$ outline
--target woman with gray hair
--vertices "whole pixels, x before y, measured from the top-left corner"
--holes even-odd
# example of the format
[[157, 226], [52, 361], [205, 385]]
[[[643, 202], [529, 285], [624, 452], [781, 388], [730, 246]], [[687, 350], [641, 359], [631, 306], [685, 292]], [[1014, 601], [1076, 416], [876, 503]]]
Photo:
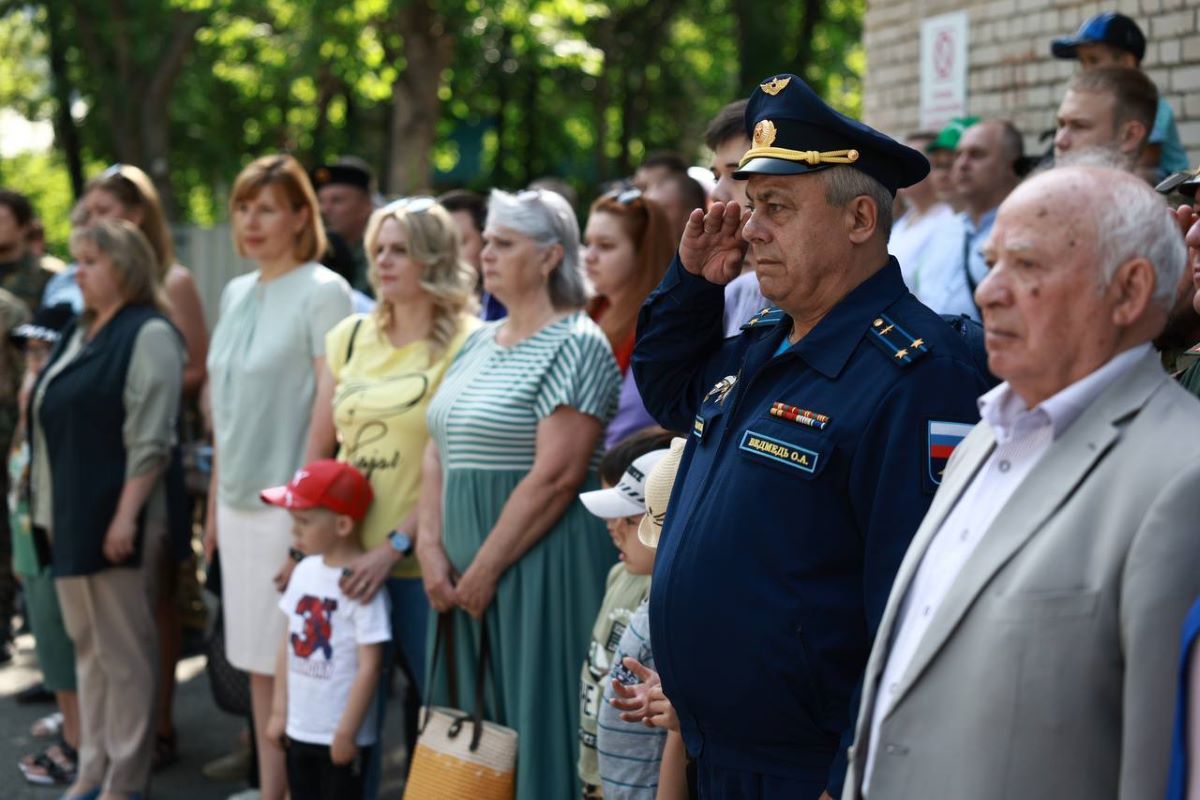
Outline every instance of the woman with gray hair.
[[[586, 295], [579, 265], [579, 229], [574, 213], [563, 197], [542, 190], [514, 194], [492, 192], [482, 260], [485, 289], [507, 306], [510, 315], [472, 333], [430, 404], [428, 420], [432, 440], [426, 451], [417, 552], [432, 609], [452, 616], [449, 674], [460, 698], [473, 697], [479, 636], [471, 619], [478, 620], [490, 640], [491, 719], [518, 730], [517, 797], [526, 800], [575, 796], [575, 738], [578, 727], [577, 671], [614, 557], [602, 527], [577, 500], [578, 492], [595, 487], [602, 432], [615, 411], [621, 378], [604, 333], [581, 310]], [[428, 675], [443, 706], [450, 695], [444, 674]]]
[[85, 308], [78, 321], [66, 329], [33, 390], [31, 405], [31, 513], [35, 538], [47, 547], [66, 630], [74, 644], [81, 728], [77, 777], [64, 798], [112, 800], [143, 797], [147, 787], [152, 755], [157, 639], [152, 611], [158, 586], [157, 556], [167, 542], [167, 484], [181, 479], [174, 436], [186, 356], [181, 336], [164, 315], [159, 293], [158, 262], [149, 242], [134, 224], [121, 220], [102, 220], [72, 233], [70, 243]]

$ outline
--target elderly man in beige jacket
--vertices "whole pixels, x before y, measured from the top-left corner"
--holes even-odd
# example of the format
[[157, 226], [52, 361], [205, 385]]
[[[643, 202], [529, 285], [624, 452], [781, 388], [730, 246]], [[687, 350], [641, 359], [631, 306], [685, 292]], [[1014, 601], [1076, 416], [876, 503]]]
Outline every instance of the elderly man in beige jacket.
[[1006, 382], [979, 399], [982, 420], [953, 454], [943, 482], [898, 572], [869, 663], [844, 798], [879, 800], [1121, 799], [1162, 798], [1167, 778], [1178, 633], [1184, 614], [1200, 588], [1200, 404], [1165, 374], [1149, 343], [1163, 326], [1186, 260], [1183, 241], [1159, 198], [1135, 176], [1102, 167], [1063, 167], [1033, 177], [1003, 203], [986, 251], [990, 271], [975, 295], [982, 312], [990, 369]]

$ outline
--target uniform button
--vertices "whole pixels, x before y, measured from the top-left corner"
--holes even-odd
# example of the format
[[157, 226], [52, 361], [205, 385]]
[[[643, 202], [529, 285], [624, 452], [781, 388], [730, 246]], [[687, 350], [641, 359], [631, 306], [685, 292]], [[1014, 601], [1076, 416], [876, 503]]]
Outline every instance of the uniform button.
[[888, 693], [894, 695], [898, 690], [898, 683], [893, 681], [888, 687]]
[[970, 529], [966, 528], [961, 531], [960, 536], [960, 541], [965, 542], [970, 534]]
[[927, 617], [931, 614], [932, 608], [931, 606], [926, 606], [923, 611], [923, 616]]
[[885, 749], [888, 754], [896, 754], [897, 750], [896, 746], [892, 744], [888, 744]]
[[1011, 466], [1010, 462], [1007, 460], [1001, 460], [998, 465], [998, 468], [1001, 473], [1005, 473], [1008, 472]]
[[908, 752], [908, 748], [903, 746], [888, 743], [885, 748], [885, 752], [890, 755], [903, 755]]

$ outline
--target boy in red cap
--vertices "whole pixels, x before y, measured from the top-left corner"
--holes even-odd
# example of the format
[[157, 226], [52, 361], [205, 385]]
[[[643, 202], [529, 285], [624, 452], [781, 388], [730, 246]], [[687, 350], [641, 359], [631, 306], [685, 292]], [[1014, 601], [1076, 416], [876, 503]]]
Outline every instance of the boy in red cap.
[[352, 465], [328, 459], [315, 461], [298, 471], [287, 485], [261, 491], [263, 501], [290, 510], [299, 560], [279, 603], [290, 622], [280, 649], [276, 672], [274, 705], [268, 728], [269, 735], [286, 739], [287, 776], [292, 800], [352, 800], [363, 797], [362, 767], [375, 744], [374, 698], [380, 674], [383, 643], [391, 639], [390, 620], [382, 592], [365, 604], [349, 599], [338, 586], [345, 567], [362, 552], [358, 528], [374, 497], [368, 482]]

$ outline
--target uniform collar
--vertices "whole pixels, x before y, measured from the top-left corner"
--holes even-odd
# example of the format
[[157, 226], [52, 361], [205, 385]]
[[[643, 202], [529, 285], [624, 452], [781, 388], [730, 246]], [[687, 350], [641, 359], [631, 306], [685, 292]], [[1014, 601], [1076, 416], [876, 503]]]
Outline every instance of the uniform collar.
[[895, 257], [889, 257], [887, 264], [849, 293], [822, 318], [813, 329], [788, 351], [799, 356], [809, 365], [828, 378], [835, 378], [841, 371], [879, 313], [908, 292]]

